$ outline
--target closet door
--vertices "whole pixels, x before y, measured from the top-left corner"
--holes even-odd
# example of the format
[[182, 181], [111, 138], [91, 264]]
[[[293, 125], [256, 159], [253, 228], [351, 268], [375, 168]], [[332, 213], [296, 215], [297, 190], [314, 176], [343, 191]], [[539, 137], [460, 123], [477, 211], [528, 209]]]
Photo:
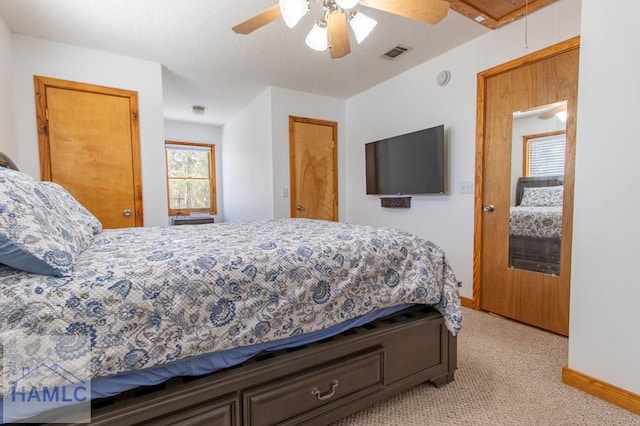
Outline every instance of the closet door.
[[35, 76], [35, 81], [41, 172], [41, 179], [56, 182], [64, 187], [102, 222], [104, 229], [139, 226], [143, 225], [137, 99], [137, 92]]
[[[476, 231], [474, 285], [474, 303], [476, 307], [564, 335], [568, 335], [571, 246], [579, 43], [579, 38], [568, 41], [478, 74], [478, 127], [477, 156]], [[522, 177], [521, 182], [558, 186], [561, 201], [553, 206], [557, 216], [537, 219], [531, 222], [525, 222], [546, 209], [528, 201], [521, 206], [515, 183]], [[543, 163], [551, 161], [527, 148], [535, 140], [547, 141], [560, 139], [564, 166], [546, 175], [544, 170], [530, 175], [528, 161], [535, 157]], [[555, 116], [555, 112], [565, 112], [566, 118], [564, 122]], [[534, 213], [516, 218], [516, 210]], [[561, 127], [552, 127], [554, 122], [560, 123]], [[540, 193], [528, 190], [529, 195]]]
[[338, 191], [337, 168], [337, 123], [332, 121], [290, 116], [289, 121], [289, 132], [291, 203], [291, 217], [334, 221], [338, 221]]

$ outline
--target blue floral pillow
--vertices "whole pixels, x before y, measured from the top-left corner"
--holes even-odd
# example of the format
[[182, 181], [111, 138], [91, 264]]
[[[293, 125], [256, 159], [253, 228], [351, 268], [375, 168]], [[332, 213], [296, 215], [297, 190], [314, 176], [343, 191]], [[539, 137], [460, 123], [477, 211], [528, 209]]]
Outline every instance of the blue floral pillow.
[[53, 182], [44, 181], [38, 183], [41, 189], [50, 199], [55, 206], [60, 210], [62, 210], [64, 215], [72, 222], [80, 226], [84, 226], [90, 229], [93, 234], [97, 234], [103, 231], [103, 227], [100, 221], [81, 204], [62, 186]]
[[93, 230], [82, 224], [78, 224], [53, 202], [51, 198], [43, 191], [41, 186], [26, 174], [0, 167], [0, 263], [28, 272], [56, 276], [62, 276], [70, 271], [74, 266], [77, 256], [93, 242]]
[[564, 187], [561, 185], [558, 186], [538, 187], [525, 187], [521, 201], [520, 206], [525, 207], [561, 207], [563, 203], [563, 195]]

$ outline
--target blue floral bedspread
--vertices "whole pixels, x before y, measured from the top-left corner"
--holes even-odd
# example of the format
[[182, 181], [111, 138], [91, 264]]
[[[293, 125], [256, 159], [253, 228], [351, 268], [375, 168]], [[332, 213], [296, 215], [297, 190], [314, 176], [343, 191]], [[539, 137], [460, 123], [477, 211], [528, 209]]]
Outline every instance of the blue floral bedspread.
[[28, 273], [0, 265], [0, 331], [5, 337], [18, 329], [29, 335], [74, 335], [74, 339], [61, 341], [53, 347], [34, 345], [29, 356], [43, 359], [53, 356], [68, 360], [91, 353], [91, 377], [108, 376], [127, 371], [152, 367], [195, 355], [273, 340], [315, 331], [376, 309], [406, 303], [430, 304], [443, 314], [446, 326], [455, 336], [461, 327], [462, 319], [457, 282], [444, 253], [437, 245], [406, 232], [385, 228], [298, 219], [276, 220], [203, 225], [106, 230], [96, 235], [93, 244], [79, 256], [75, 267], [68, 276], [59, 278]]
[[510, 235], [517, 236], [523, 236], [539, 238], [557, 238], [561, 237], [562, 231], [562, 206], [540, 207], [519, 207], [511, 207], [510, 212]]

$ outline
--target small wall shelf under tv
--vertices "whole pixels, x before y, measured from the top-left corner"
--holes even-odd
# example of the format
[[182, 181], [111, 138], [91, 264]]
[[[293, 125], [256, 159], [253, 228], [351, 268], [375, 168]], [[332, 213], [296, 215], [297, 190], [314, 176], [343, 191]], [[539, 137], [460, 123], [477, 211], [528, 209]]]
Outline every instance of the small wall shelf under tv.
[[411, 208], [411, 196], [399, 196], [397, 197], [380, 197], [381, 203], [381, 207], [390, 208]]

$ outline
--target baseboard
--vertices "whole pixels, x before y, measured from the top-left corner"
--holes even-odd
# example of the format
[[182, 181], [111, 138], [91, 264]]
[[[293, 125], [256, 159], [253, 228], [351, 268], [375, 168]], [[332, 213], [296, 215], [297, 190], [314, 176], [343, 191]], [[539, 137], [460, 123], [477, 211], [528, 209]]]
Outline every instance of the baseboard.
[[469, 308], [474, 309], [474, 305], [473, 300], [465, 297], [462, 297], [460, 298], [461, 302], [461, 306]]
[[562, 370], [562, 382], [568, 385], [579, 389], [585, 392], [637, 414], [640, 414], [640, 395], [635, 394], [610, 384], [606, 383], [594, 378], [588, 376], [564, 366]]

